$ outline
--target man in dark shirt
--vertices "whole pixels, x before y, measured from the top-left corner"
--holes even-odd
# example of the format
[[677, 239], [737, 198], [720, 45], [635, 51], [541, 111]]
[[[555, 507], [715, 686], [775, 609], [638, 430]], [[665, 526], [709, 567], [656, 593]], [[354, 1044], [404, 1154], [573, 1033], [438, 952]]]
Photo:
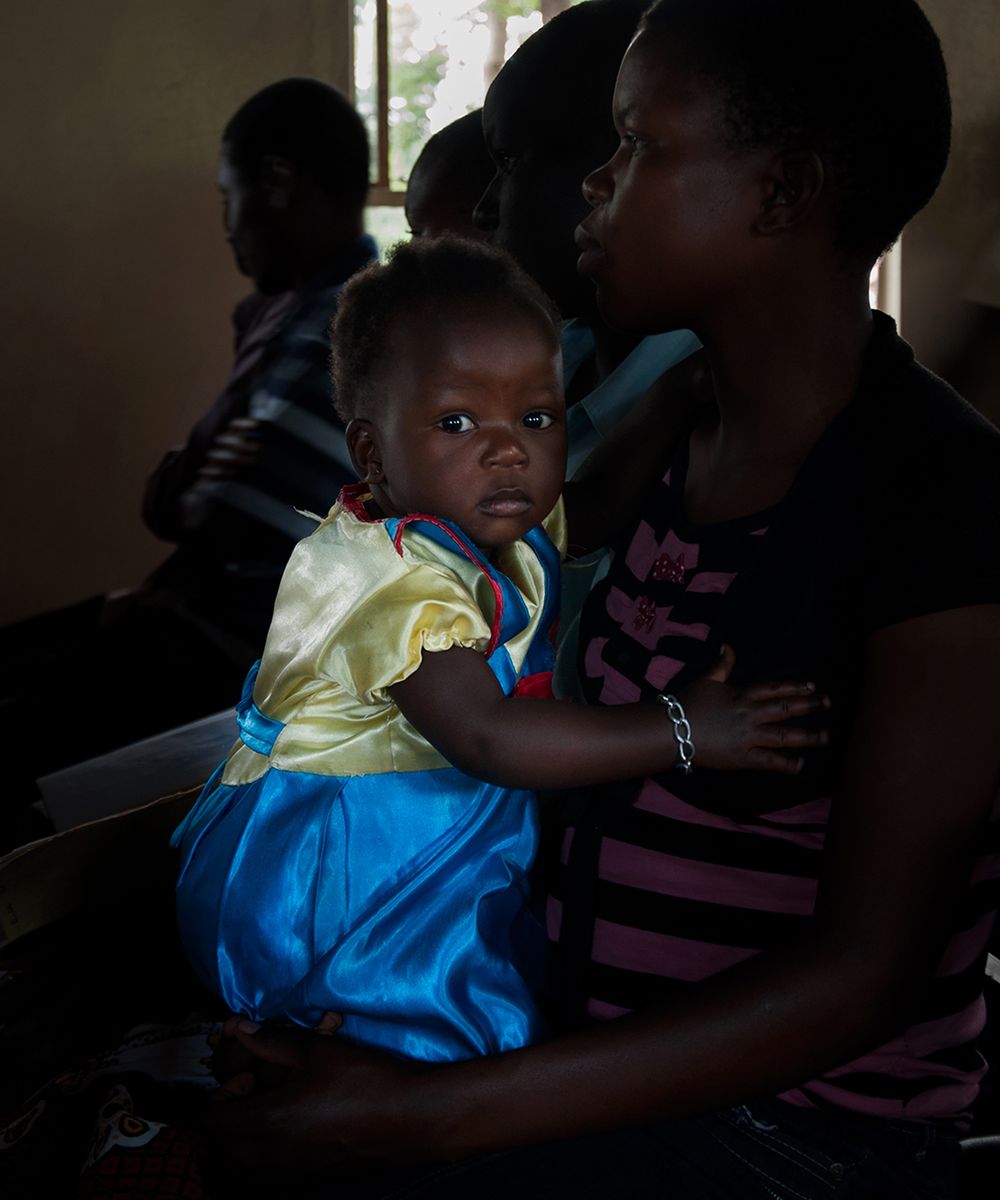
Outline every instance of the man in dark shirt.
[[142, 513], [150, 530], [179, 548], [148, 583], [155, 590], [169, 590], [184, 617], [197, 623], [244, 669], [262, 649], [277, 583], [292, 546], [312, 525], [297, 509], [325, 514], [342, 484], [354, 479], [341, 427], [332, 404], [329, 376], [329, 325], [342, 283], [376, 255], [374, 243], [363, 234], [363, 207], [368, 185], [368, 146], [361, 118], [337, 91], [313, 79], [287, 79], [262, 90], [241, 106], [224, 131], [217, 179], [224, 204], [224, 226], [239, 269], [253, 279], [257, 290], [235, 309], [236, 357], [227, 387], [193, 429], [184, 449], [169, 452], [148, 482]]

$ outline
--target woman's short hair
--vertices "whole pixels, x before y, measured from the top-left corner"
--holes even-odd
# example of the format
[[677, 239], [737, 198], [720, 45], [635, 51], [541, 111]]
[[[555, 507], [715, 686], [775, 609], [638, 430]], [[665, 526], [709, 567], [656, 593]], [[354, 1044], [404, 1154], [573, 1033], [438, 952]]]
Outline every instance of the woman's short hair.
[[835, 244], [845, 253], [873, 260], [894, 242], [906, 222], [930, 200], [944, 171], [950, 146], [951, 111], [947, 74], [938, 38], [915, 0], [657, 0], [644, 15], [642, 29], [671, 38], [685, 64], [722, 86], [729, 140], [736, 146], [772, 145], [790, 149], [811, 149], [821, 157], [836, 196]]

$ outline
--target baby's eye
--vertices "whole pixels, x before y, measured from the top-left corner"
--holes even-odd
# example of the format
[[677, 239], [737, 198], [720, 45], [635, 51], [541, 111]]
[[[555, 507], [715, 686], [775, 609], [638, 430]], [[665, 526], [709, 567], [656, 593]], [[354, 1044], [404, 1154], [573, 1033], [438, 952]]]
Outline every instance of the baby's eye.
[[493, 152], [493, 157], [499, 172], [505, 175], [510, 173], [516, 164], [516, 156], [498, 150]]
[[552, 425], [554, 419], [551, 414], [541, 411], [536, 411], [526, 414], [522, 419], [522, 424], [526, 427], [532, 429], [545, 429]]
[[439, 419], [437, 423], [440, 428], [448, 433], [462, 433], [467, 432], [474, 428], [474, 424], [471, 418], [465, 414], [457, 413], [453, 414], [449, 414]]

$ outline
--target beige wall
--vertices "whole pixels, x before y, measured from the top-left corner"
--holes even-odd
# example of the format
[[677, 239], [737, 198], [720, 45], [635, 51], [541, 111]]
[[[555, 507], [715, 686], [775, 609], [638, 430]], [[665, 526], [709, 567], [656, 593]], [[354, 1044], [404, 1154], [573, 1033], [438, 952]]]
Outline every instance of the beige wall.
[[4, 283], [0, 296], [4, 375], [4, 435], [0, 442], [2, 622], [137, 581], [167, 553], [143, 528], [138, 510], [144, 479], [165, 448], [180, 440], [225, 381], [231, 354], [230, 309], [248, 285], [236, 274], [223, 238], [214, 175], [219, 132], [238, 104], [256, 89], [284, 75], [313, 75], [348, 88], [349, 0], [5, 0], [0, 9], [0, 72], [6, 95], [0, 110], [0, 140], [5, 160], [0, 248]]
[[953, 105], [953, 144], [950, 164], [937, 195], [907, 229], [902, 246], [902, 317], [905, 334], [927, 363], [938, 370], [948, 362], [965, 331], [966, 300], [1000, 306], [1000, 40], [1000, 4], [995, 0], [922, 0], [941, 40], [949, 68]]

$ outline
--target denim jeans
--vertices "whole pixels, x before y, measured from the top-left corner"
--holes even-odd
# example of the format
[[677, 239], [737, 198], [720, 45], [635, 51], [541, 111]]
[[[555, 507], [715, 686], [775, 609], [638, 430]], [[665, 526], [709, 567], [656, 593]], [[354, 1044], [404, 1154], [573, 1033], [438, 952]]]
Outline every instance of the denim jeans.
[[500, 1200], [551, 1200], [558, 1197], [610, 1200], [879, 1200], [943, 1200], [957, 1196], [958, 1139], [931, 1126], [801, 1110], [777, 1101], [765, 1101], [698, 1118], [662, 1122], [491, 1155], [467, 1163], [431, 1168], [405, 1183], [377, 1192], [386, 1200]]

